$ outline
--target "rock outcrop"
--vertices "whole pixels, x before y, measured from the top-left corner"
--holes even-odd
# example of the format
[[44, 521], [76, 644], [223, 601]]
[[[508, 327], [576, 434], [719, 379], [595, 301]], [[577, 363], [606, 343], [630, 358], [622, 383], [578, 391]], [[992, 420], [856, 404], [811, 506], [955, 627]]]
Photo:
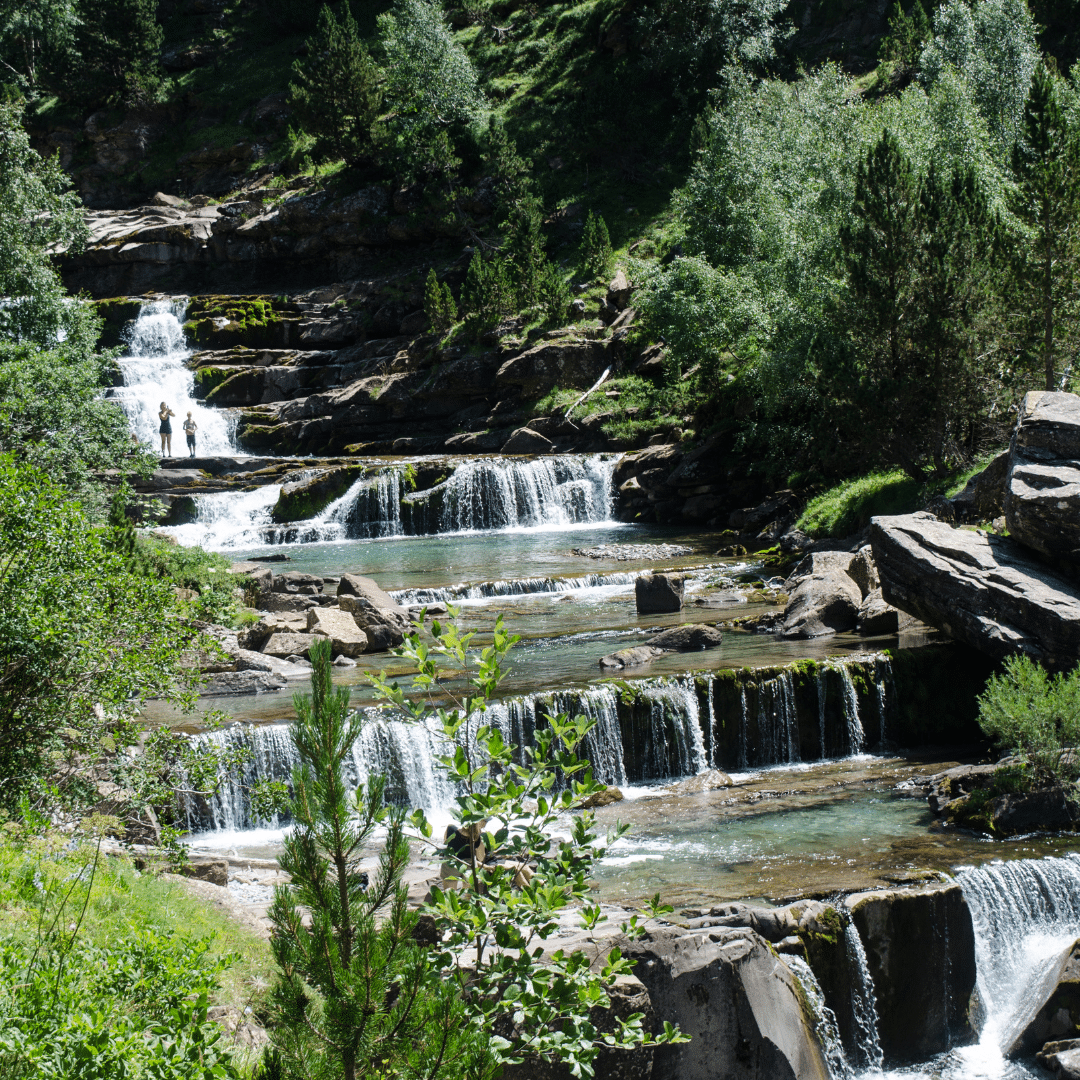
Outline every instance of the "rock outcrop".
[[370, 651], [379, 651], [402, 642], [405, 634], [412, 630], [408, 612], [376, 584], [372, 579], [352, 574], [343, 574], [338, 586], [338, 602], [342, 611], [350, 612], [358, 627], [368, 636]]
[[1080, 565], [1080, 396], [1068, 393], [1038, 391], [1025, 394], [1010, 448], [1004, 495], [1005, 518], [1010, 535], [1019, 542], [1048, 558]]
[[781, 636], [789, 638], [814, 638], [854, 629], [857, 623], [864, 593], [849, 572], [855, 558], [850, 552], [814, 552], [803, 559], [788, 578], [784, 588], [790, 596], [780, 629]]
[[1080, 588], [1049, 570], [1014, 541], [971, 530], [953, 528], [925, 512], [909, 515], [874, 518], [871, 527], [871, 544], [886, 601], [997, 659], [1021, 651], [1053, 667], [1071, 667], [1080, 653]]
[[656, 1049], [652, 1076], [697, 1080], [827, 1080], [829, 1072], [797, 980], [761, 937], [748, 929], [719, 929], [690, 932], [655, 929], [644, 940], [626, 943], [622, 952], [637, 961], [633, 974], [646, 986], [657, 1020], [677, 1023], [692, 1041]]
[[960, 885], [950, 883], [914, 889], [899, 889], [857, 894], [848, 897], [845, 903], [862, 940], [877, 1002], [879, 1040], [886, 1059], [898, 1061], [922, 1061], [953, 1046], [975, 1041], [971, 1018], [971, 1004], [976, 982], [975, 938], [971, 915]]
[[682, 609], [684, 598], [684, 577], [678, 574], [648, 573], [640, 576], [635, 581], [635, 598], [637, 611], [641, 614], [652, 614], [678, 612]]

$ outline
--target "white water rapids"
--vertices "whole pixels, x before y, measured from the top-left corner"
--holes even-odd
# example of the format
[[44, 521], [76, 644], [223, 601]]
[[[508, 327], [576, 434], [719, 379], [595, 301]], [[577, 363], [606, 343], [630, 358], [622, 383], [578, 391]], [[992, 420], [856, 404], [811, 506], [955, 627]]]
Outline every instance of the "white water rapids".
[[194, 374], [184, 365], [192, 352], [185, 340], [183, 321], [186, 304], [185, 300], [161, 300], [144, 305], [128, 336], [129, 355], [118, 360], [125, 385], [117, 389], [115, 397], [128, 416], [134, 434], [139, 442], [156, 450], [160, 448], [158, 411], [163, 400], [176, 415], [171, 419], [173, 457], [187, 456], [188, 451], [182, 426], [189, 410], [197, 426], [196, 449], [199, 456], [236, 454], [230, 414], [205, 406], [194, 398]]

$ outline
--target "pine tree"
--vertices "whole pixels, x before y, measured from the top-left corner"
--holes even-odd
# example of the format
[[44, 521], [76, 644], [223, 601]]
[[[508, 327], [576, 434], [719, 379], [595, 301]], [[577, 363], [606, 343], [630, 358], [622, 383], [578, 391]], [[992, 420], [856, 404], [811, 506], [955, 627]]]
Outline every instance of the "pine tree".
[[[295, 695], [296, 720], [291, 731], [300, 763], [293, 773], [292, 833], [284, 838], [280, 868], [292, 877], [291, 886], [277, 887], [269, 915], [274, 928], [270, 946], [280, 970], [272, 1001], [277, 1020], [266, 1062], [268, 1074], [286, 1077], [334, 1076], [347, 1080], [371, 1076], [451, 1077], [465, 1072], [462, 1058], [470, 1054], [470, 1036], [462, 1017], [462, 1002], [429, 975], [429, 953], [414, 940], [417, 915], [409, 909], [402, 874], [409, 861], [409, 845], [404, 832], [405, 810], [384, 805], [385, 778], [375, 777], [354, 792], [344, 773], [364, 718], [349, 709], [349, 689], [332, 687], [331, 644], [323, 639], [311, 647], [311, 695]], [[385, 830], [383, 850], [372, 881], [357, 866], [377, 828]]]
[[457, 321], [457, 310], [452, 293], [448, 284], [439, 284], [433, 267], [426, 280], [424, 305], [424, 310], [433, 331], [440, 335], [446, 334]]
[[481, 316], [485, 303], [485, 286], [486, 278], [485, 265], [478, 249], [474, 251], [466, 273], [466, 278], [461, 293], [461, 311], [464, 316], [471, 321], [476, 321]]
[[914, 0], [910, 13], [905, 11], [899, 2], [894, 3], [889, 15], [888, 26], [889, 33], [882, 38], [879, 52], [883, 60], [897, 61], [909, 67], [917, 63], [924, 44], [931, 35], [931, 24], [921, 0]]
[[448, 283], [444, 283], [442, 287], [442, 310], [446, 323], [447, 331], [458, 322], [458, 310], [452, 292]]
[[136, 102], [152, 95], [162, 78], [159, 56], [164, 36], [162, 27], [156, 22], [157, 0], [80, 0], [78, 7], [79, 20], [76, 30], [76, 49], [81, 61], [71, 66], [69, 92], [75, 100], [90, 104], [123, 100]]
[[503, 249], [508, 265], [508, 274], [518, 310], [530, 308], [540, 302], [540, 292], [547, 265], [540, 200], [530, 195], [519, 200], [512, 208], [504, 227], [505, 243]]
[[567, 317], [570, 300], [569, 288], [559, 268], [551, 263], [547, 263], [540, 285], [540, 301], [546, 317], [549, 322], [560, 324], [564, 323]]
[[604, 219], [593, 214], [590, 209], [586, 219], [581, 246], [581, 258], [582, 264], [587, 273], [594, 277], [603, 276], [607, 271], [612, 252], [609, 233]]
[[1056, 389], [1059, 363], [1074, 352], [1076, 301], [1076, 277], [1080, 269], [1080, 232], [1076, 218], [1080, 207], [1080, 154], [1076, 136], [1070, 131], [1054, 76], [1041, 65], [1036, 71], [1025, 108], [1022, 134], [1014, 149], [1013, 170], [1019, 185], [1011, 208], [1027, 230], [1027, 236], [1018, 237], [1014, 249], [1012, 310], [1022, 313], [1019, 328], [1022, 347], [1041, 367], [1046, 390]]
[[364, 45], [349, 7], [345, 5], [340, 23], [327, 4], [320, 11], [315, 34], [307, 41], [307, 55], [293, 64], [294, 81], [289, 86], [289, 102], [304, 130], [316, 137], [316, 153], [327, 159], [343, 160], [354, 165], [365, 159], [371, 151], [373, 140], [372, 126], [377, 117], [382, 98], [378, 70]]

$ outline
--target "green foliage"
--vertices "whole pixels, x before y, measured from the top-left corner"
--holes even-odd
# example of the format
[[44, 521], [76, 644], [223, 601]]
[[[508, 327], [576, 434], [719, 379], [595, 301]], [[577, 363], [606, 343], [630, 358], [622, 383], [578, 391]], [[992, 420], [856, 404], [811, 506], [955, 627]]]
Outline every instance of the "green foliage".
[[[284, 839], [280, 867], [293, 878], [291, 886], [277, 888], [269, 914], [275, 930], [270, 944], [281, 972], [272, 998], [278, 1024], [272, 1028], [273, 1048], [266, 1059], [280, 1077], [335, 1076], [346, 1080], [377, 1075], [429, 1077], [466, 1075], [470, 1056], [483, 1053], [482, 1043], [463, 1021], [464, 1002], [451, 985], [428, 975], [433, 956], [412, 937], [418, 916], [409, 909], [402, 874], [409, 861], [404, 810], [384, 805], [385, 779], [376, 778], [354, 790], [344, 773], [364, 718], [349, 711], [349, 688], [332, 688], [331, 644], [326, 640], [312, 646], [311, 696], [294, 696], [297, 718], [291, 729], [300, 763], [294, 770], [291, 812], [296, 826]], [[377, 828], [386, 830], [380, 862], [370, 881], [356, 867]], [[304, 911], [310, 911], [310, 926], [305, 925]]]
[[513, 310], [513, 295], [504, 260], [497, 257], [485, 261], [476, 249], [469, 264], [461, 294], [461, 314], [465, 317], [474, 336], [496, 325], [502, 317]]
[[812, 499], [798, 520], [797, 527], [814, 538], [847, 536], [866, 526], [872, 516], [908, 513], [918, 509], [922, 495], [922, 487], [902, 470], [869, 474], [852, 481], [847, 481]]
[[611, 260], [612, 250], [608, 228], [602, 216], [594, 216], [591, 209], [587, 214], [582, 237], [580, 252], [581, 263], [586, 273], [595, 278], [606, 274]]
[[893, 3], [888, 20], [888, 34], [883, 37], [879, 49], [879, 54], [883, 60], [896, 61], [906, 66], [914, 66], [919, 59], [924, 44], [931, 35], [930, 21], [921, 0], [913, 0], [910, 12], [904, 10], [899, 1]]
[[429, 272], [425, 285], [424, 310], [433, 331], [440, 335], [446, 334], [457, 321], [458, 316], [456, 304], [449, 286], [446, 282], [440, 286], [433, 267]]
[[90, 766], [113, 760], [122, 748], [135, 741], [134, 721], [140, 704], [149, 696], [174, 696], [184, 688], [177, 672], [181, 652], [195, 636], [169, 618], [174, 597], [170, 584], [132, 571], [125, 556], [112, 549], [56, 484], [32, 468], [0, 460], [0, 549], [6, 553], [0, 578], [0, 777], [0, 805], [12, 808], [27, 794], [33, 805], [80, 807]]
[[1010, 320], [1018, 332], [1023, 348], [1042, 371], [1046, 390], [1057, 390], [1064, 357], [1070, 364], [1074, 347], [1077, 306], [1074, 282], [1080, 263], [1080, 228], [1076, 217], [1080, 211], [1080, 142], [1065, 116], [1059, 79], [1041, 66], [1035, 72], [1024, 111], [1022, 132], [1013, 150], [1013, 167], [1018, 183], [1010, 206], [1024, 228], [1012, 253], [1013, 311], [1020, 313]]
[[512, 206], [503, 227], [504, 241], [502, 252], [518, 310], [531, 308], [540, 302], [541, 288], [546, 276], [548, 264], [542, 227], [542, 203], [534, 196], [524, 196]]
[[356, 23], [346, 4], [340, 24], [328, 5], [323, 5], [319, 14], [316, 32], [307, 42], [307, 55], [295, 62], [293, 69], [294, 80], [289, 89], [289, 100], [298, 120], [308, 132], [316, 137], [315, 152], [324, 158], [343, 159], [351, 165], [370, 157], [373, 147], [373, 125], [378, 115], [382, 99], [378, 71], [360, 37]]
[[14, 75], [16, 88], [31, 97], [38, 91], [40, 78], [47, 79], [49, 68], [55, 69], [72, 48], [77, 17], [74, 0], [1, 0], [0, 5], [0, 60], [7, 72]]
[[566, 321], [570, 299], [570, 290], [565, 278], [558, 266], [548, 262], [544, 268], [539, 282], [538, 299], [547, 320], [552, 323], [561, 324]]
[[[544, 944], [559, 929], [559, 915], [572, 903], [580, 901], [582, 925], [591, 932], [607, 918], [589, 896], [589, 871], [607, 850], [597, 842], [592, 812], [585, 811], [570, 818], [568, 838], [555, 839], [556, 824], [590, 795], [603, 789], [580, 751], [595, 722], [585, 717], [547, 716], [527, 748], [506, 742], [498, 728], [486, 722], [485, 711], [506, 674], [502, 663], [516, 641], [497, 618], [491, 644], [476, 656], [471, 649], [474, 634], [460, 631], [453, 608], [446, 622], [434, 620], [430, 648], [416, 633], [408, 635], [400, 653], [419, 668], [412, 687], [423, 695], [419, 700], [407, 697], [405, 689], [383, 675], [371, 677], [379, 696], [416, 722], [435, 725], [448, 747], [438, 764], [458, 792], [453, 825], [437, 851], [444, 864], [444, 885], [432, 888], [428, 911], [434, 916], [445, 950], [438, 958], [438, 975], [454, 998], [467, 1002], [463, 1019], [485, 1052], [473, 1065], [477, 1080], [495, 1080], [505, 1064], [523, 1058], [562, 1062], [586, 1075], [601, 1045], [630, 1047], [640, 1043], [685, 1041], [670, 1025], [654, 1040], [641, 1029], [641, 1013], [619, 1021], [611, 1034], [599, 1033], [589, 1019], [590, 1008], [608, 1005], [607, 987], [630, 966], [615, 947], [599, 965], [591, 952], [555, 950], [543, 962]], [[446, 707], [446, 683], [441, 674], [448, 662], [464, 676], [468, 690]], [[428, 839], [434, 830], [422, 811], [415, 811], [411, 824]], [[475, 967], [465, 968], [455, 958], [461, 949], [474, 949]], [[640, 933], [637, 915], [622, 927], [630, 937]], [[627, 827], [618, 825], [607, 842], [626, 833]]]
[[157, 0], [77, 0], [78, 21], [75, 37], [76, 54], [69, 70], [58, 74], [68, 94], [77, 101], [89, 105], [119, 102], [138, 105], [154, 99], [162, 81], [160, 55], [164, 34], [156, 18]]
[[1013, 656], [1006, 659], [1001, 673], [991, 676], [979, 701], [979, 724], [983, 732], [1002, 749], [1020, 755], [1027, 763], [1038, 782], [1072, 782], [1080, 773], [1080, 762], [1074, 750], [1080, 743], [1080, 669], [1050, 675], [1039, 663], [1025, 656]]
[[199, 592], [197, 599], [178, 605], [181, 611], [203, 621], [230, 626], [236, 616], [238, 603], [232, 592], [244, 584], [245, 578], [230, 573], [231, 561], [221, 554], [207, 551], [197, 546], [182, 546], [151, 535], [137, 535], [131, 561], [132, 568], [137, 572], [154, 579], [166, 580], [176, 587]]

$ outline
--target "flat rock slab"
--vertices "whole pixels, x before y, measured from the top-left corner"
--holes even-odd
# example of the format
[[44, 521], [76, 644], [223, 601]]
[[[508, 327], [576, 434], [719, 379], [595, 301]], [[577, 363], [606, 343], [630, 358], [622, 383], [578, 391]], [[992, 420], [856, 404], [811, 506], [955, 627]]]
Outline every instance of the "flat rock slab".
[[1080, 589], [1048, 569], [1011, 540], [965, 529], [955, 529], [924, 512], [910, 515], [874, 518], [871, 525], [871, 542], [885, 601], [997, 659], [1019, 651], [1054, 667], [1072, 667], [1080, 653]]
[[251, 670], [242, 670], [217, 673], [202, 686], [200, 692], [202, 696], [233, 696], [273, 692], [285, 687], [289, 681], [284, 675], [274, 672]]
[[666, 544], [649, 545], [645, 544], [631, 544], [609, 545], [605, 544], [587, 548], [571, 548], [571, 555], [597, 560], [634, 561], [655, 561], [686, 556], [693, 554], [693, 548], [684, 545]]

